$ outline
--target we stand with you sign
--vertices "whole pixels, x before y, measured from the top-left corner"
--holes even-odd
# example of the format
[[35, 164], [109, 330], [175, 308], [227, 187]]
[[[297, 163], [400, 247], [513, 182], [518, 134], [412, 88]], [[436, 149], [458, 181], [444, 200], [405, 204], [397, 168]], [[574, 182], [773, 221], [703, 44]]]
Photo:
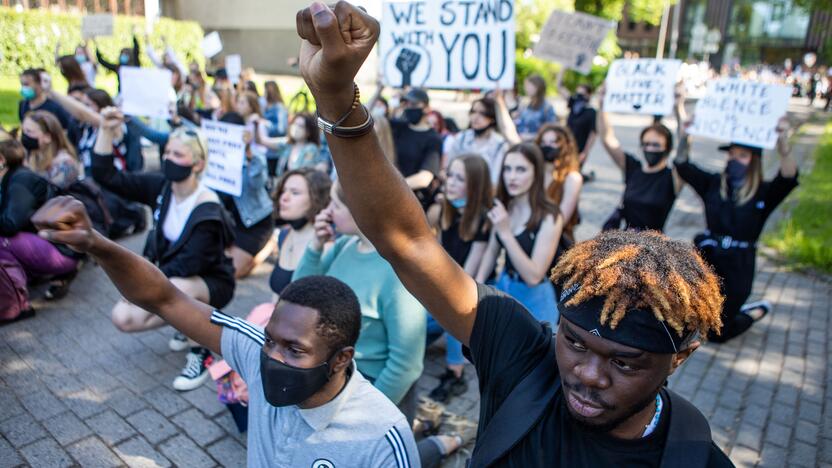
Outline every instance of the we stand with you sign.
[[423, 0], [406, 2], [384, 2], [383, 7], [380, 52], [381, 68], [385, 85], [398, 88], [409, 86], [432, 88], [459, 89], [493, 88], [495, 84], [508, 89], [514, 86], [515, 60], [515, 9], [513, 0]]

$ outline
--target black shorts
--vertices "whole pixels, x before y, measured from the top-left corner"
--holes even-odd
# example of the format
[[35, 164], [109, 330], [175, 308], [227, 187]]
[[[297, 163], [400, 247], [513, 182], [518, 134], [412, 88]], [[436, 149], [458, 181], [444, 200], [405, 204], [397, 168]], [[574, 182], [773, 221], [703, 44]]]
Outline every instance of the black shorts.
[[235, 287], [235, 281], [232, 274], [232, 277], [206, 276], [201, 276], [207, 287], [209, 292], [209, 305], [217, 309], [221, 309], [228, 305], [233, 298]]
[[253, 256], [254, 256], [264, 248], [273, 234], [274, 230], [274, 224], [271, 216], [269, 216], [248, 228], [246, 228], [240, 223], [234, 228], [235, 240], [234, 245]]

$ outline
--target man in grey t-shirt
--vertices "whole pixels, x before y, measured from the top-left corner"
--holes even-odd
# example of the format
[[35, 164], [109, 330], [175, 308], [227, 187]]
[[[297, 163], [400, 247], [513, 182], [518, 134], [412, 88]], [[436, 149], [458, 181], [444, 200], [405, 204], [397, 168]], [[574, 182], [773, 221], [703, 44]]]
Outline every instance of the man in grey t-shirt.
[[412, 431], [400, 411], [356, 371], [353, 359], [361, 322], [360, 306], [354, 292], [344, 283], [331, 277], [311, 276], [295, 282], [285, 288], [265, 330], [217, 311], [179, 291], [160, 270], [143, 258], [107, 239], [93, 229], [82, 203], [71, 197], [58, 197], [49, 201], [32, 219], [45, 238], [92, 256], [129, 302], [157, 315], [192, 339], [224, 357], [249, 385], [248, 466], [331, 468], [336, 467], [385, 467], [406, 468], [421, 466]]

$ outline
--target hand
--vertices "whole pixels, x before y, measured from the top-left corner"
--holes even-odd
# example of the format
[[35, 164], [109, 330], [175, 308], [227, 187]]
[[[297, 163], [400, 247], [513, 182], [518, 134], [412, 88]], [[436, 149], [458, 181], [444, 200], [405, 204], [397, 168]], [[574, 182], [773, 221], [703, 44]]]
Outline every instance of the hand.
[[79, 252], [88, 252], [93, 246], [98, 234], [93, 230], [92, 225], [83, 204], [78, 200], [69, 196], [60, 196], [50, 200], [39, 209], [33, 216], [31, 220], [41, 237], [51, 242], [65, 244], [72, 249]]
[[115, 107], [107, 107], [101, 110], [102, 123], [101, 128], [104, 131], [110, 133], [115, 133], [125, 121], [125, 117], [121, 110]]
[[320, 103], [329, 97], [342, 95], [352, 98], [353, 79], [379, 37], [380, 25], [376, 20], [360, 9], [344, 1], [340, 1], [331, 9], [319, 1], [296, 13], [297, 31], [302, 40], [300, 52], [300, 63], [301, 73], [310, 90]]
[[249, 145], [253, 140], [253, 138], [252, 131], [248, 130], [244, 130], [243, 135], [243, 142], [245, 145]]
[[317, 215], [314, 222], [315, 236], [311, 242], [311, 247], [316, 251], [320, 252], [325, 244], [332, 241], [336, 235], [332, 223], [331, 210], [327, 207]]
[[500, 235], [509, 234], [511, 233], [510, 221], [508, 213], [504, 205], [499, 200], [495, 199], [494, 202], [494, 206], [488, 211], [487, 215], [496, 233]]
[[778, 137], [776, 145], [779, 153], [782, 157], [788, 156], [790, 154], [791, 150], [789, 143], [789, 139], [792, 132], [791, 124], [786, 116], [780, 118], [776, 127], [776, 130]]

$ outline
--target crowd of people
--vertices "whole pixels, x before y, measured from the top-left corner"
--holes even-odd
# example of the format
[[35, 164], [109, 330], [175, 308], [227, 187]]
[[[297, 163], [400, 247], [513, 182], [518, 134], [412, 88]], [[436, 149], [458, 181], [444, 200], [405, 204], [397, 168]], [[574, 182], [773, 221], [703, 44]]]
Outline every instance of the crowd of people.
[[[731, 465], [714, 443], [664, 451], [686, 422], [701, 430], [702, 414], [662, 384], [706, 338], [719, 343], [742, 334], [771, 310], [767, 302], [748, 303], [755, 271], [756, 243], [768, 216], [797, 184], [797, 166], [790, 154], [788, 121], [778, 124], [779, 175], [764, 181], [761, 149], [726, 141], [725, 169], [714, 173], [697, 165], [691, 150], [683, 88], [678, 89], [674, 131], [659, 118], [640, 132], [638, 149], [623, 147], [602, 106], [604, 91], [583, 83], [570, 93], [567, 116], [557, 116], [547, 98], [547, 82], [534, 74], [522, 82], [523, 98], [497, 88], [472, 102], [467, 129], [442, 114], [422, 88], [386, 91], [382, 86], [365, 106], [355, 106], [352, 79], [378, 35], [378, 23], [342, 1], [332, 10], [317, 3], [300, 13], [301, 70], [317, 102], [317, 113], [288, 113], [276, 82], [266, 82], [263, 94], [245, 73], [235, 85], [223, 69], [214, 70], [212, 86], [198, 65], [184, 66], [169, 47], [160, 55], [146, 47], [151, 63], [172, 70], [176, 112], [168, 122], [151, 122], [121, 113], [108, 93], [94, 87], [98, 64], [110, 71], [141, 63], [138, 38], [112, 64], [82, 44], [73, 54], [55, 57], [70, 88], [56, 91], [44, 69], [21, 72], [20, 129], [3, 133], [0, 150], [0, 264], [19, 293], [16, 311], [0, 311], [5, 324], [32, 316], [25, 289], [36, 280], [49, 281], [46, 299], [65, 297], [85, 259], [94, 258], [124, 294], [110, 312], [114, 326], [126, 334], [172, 324], [171, 350], [188, 350], [183, 370], [171, 385], [180, 392], [195, 389], [212, 377], [241, 430], [248, 430], [248, 462], [254, 467], [285, 459], [289, 466], [417, 466], [433, 466], [477, 436], [472, 465], [536, 466], [646, 463], [654, 467], [669, 457], [701, 457], [709, 467]], [[582, 186], [592, 180], [581, 168], [598, 140], [626, 182], [620, 202], [595, 238], [580, 243], [576, 237]], [[214, 191], [202, 182], [209, 151], [198, 125], [206, 119], [244, 126], [243, 189], [239, 197]], [[672, 241], [661, 235], [678, 194], [687, 185], [702, 198], [707, 229], [691, 243]], [[271, 296], [242, 320], [219, 311], [233, 299], [237, 282], [268, 260]], [[464, 364], [473, 362], [481, 388], [480, 427], [459, 418], [442, 419], [435, 407], [468, 391]], [[415, 393], [427, 345], [446, 336], [446, 371], [425, 399]], [[107, 240], [149, 228], [142, 258]], [[161, 171], [144, 171], [142, 137], [159, 147]], [[350, 138], [319, 130], [319, 118], [351, 130]], [[354, 40], [345, 43], [337, 24], [349, 16]]]

